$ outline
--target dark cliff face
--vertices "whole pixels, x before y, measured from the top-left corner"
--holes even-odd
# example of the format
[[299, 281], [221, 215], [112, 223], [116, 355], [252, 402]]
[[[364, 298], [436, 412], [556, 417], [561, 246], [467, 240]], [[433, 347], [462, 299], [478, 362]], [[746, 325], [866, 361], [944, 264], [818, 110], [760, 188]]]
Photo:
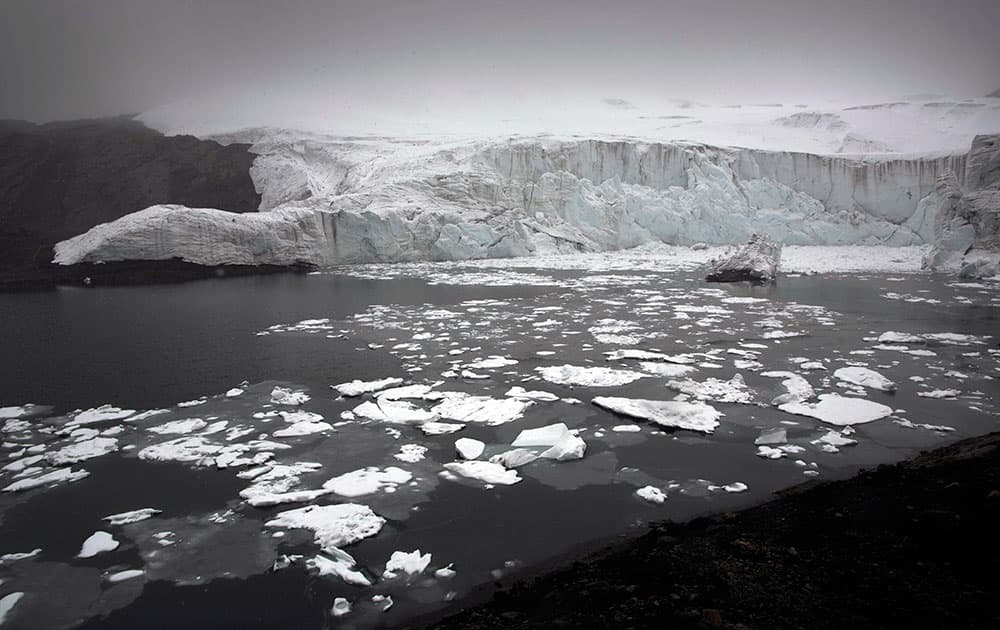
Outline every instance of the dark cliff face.
[[173, 203], [196, 207], [208, 207], [237, 212], [256, 212], [261, 201], [248, 172], [255, 156], [249, 152], [249, 145], [231, 144], [226, 146], [188, 136], [167, 137], [127, 117], [35, 125], [19, 121], [0, 121], [0, 277], [45, 273], [52, 258], [52, 246], [57, 242], [81, 233], [95, 226], [156, 204]]

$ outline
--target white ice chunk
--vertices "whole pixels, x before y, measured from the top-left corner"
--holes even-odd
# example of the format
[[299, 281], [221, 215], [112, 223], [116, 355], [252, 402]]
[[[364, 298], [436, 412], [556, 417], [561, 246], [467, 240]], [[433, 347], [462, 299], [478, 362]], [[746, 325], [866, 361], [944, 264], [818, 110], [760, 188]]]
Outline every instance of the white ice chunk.
[[428, 448], [421, 445], [413, 444], [408, 444], [400, 446], [400, 452], [393, 455], [395, 459], [408, 463], [415, 463], [424, 459]]
[[335, 431], [331, 424], [324, 422], [300, 421], [292, 424], [284, 428], [274, 431], [273, 436], [279, 438], [295, 437], [311, 435], [318, 433]]
[[179, 435], [186, 434], [203, 429], [207, 426], [207, 422], [199, 418], [191, 418], [187, 419], [177, 420], [148, 428], [145, 430], [162, 435]]
[[526, 390], [522, 387], [518, 386], [513, 386], [504, 395], [508, 397], [524, 400], [530, 400], [548, 402], [560, 400], [558, 396], [549, 392], [537, 390], [531, 391]]
[[65, 424], [68, 426], [83, 425], [126, 418], [136, 413], [135, 410], [123, 409], [106, 404], [99, 407], [79, 412], [70, 420]]
[[352, 381], [331, 386], [335, 390], [341, 395], [347, 397], [356, 397], [368, 393], [378, 392], [378, 391], [401, 384], [404, 380], [401, 378], [390, 377], [382, 379], [370, 381], [363, 381], [356, 379]]
[[294, 406], [301, 405], [311, 399], [304, 391], [296, 391], [276, 385], [272, 390], [270, 398], [271, 402], [275, 404]]
[[708, 404], [697, 402], [647, 400], [616, 397], [595, 397], [592, 401], [595, 405], [619, 414], [651, 421], [662, 426], [711, 433], [719, 424], [718, 419], [723, 415]]
[[350, 613], [352, 609], [351, 603], [346, 598], [340, 597], [336, 597], [330, 612], [335, 617], [339, 617], [344, 616]]
[[114, 539], [110, 533], [102, 531], [97, 531], [85, 540], [80, 551], [76, 557], [81, 558], [90, 558], [95, 556], [100, 553], [112, 551], [118, 548], [120, 543]]
[[482, 461], [465, 461], [449, 463], [444, 465], [447, 470], [467, 478], [477, 479], [487, 484], [500, 485], [511, 485], [522, 481], [515, 470], [508, 470], [504, 466], [490, 462]]
[[419, 424], [433, 421], [439, 416], [435, 412], [422, 409], [404, 400], [377, 399], [365, 401], [353, 409], [353, 413], [357, 416], [380, 422], [386, 422], [394, 424]]
[[391, 577], [395, 577], [399, 571], [411, 576], [423, 573], [429, 565], [433, 556], [429, 553], [421, 555], [420, 550], [418, 549], [411, 552], [394, 551], [387, 562], [384, 575]]
[[42, 548], [36, 548], [29, 552], [17, 552], [0, 555], [0, 563], [5, 563], [14, 562], [35, 557], [42, 552]]
[[524, 412], [532, 403], [529, 401], [510, 398], [504, 399], [498, 399], [486, 396], [473, 396], [462, 394], [450, 396], [432, 409], [433, 413], [442, 418], [467, 423], [480, 423], [492, 426], [507, 423], [522, 417]]
[[427, 422], [420, 426], [421, 431], [428, 435], [442, 435], [454, 433], [464, 428], [466, 424], [438, 422]]
[[323, 484], [323, 488], [341, 496], [354, 497], [370, 494], [389, 489], [393, 490], [398, 486], [408, 482], [413, 478], [411, 473], [397, 467], [388, 467], [383, 470], [376, 467], [369, 467], [342, 474], [329, 480]]
[[23, 491], [46, 485], [55, 484], [65, 482], [73, 482], [87, 477], [91, 473], [82, 469], [74, 471], [67, 467], [54, 470], [44, 474], [19, 480], [3, 488], [3, 492], [16, 492]]
[[471, 460], [477, 459], [483, 452], [485, 448], [485, 443], [481, 441], [469, 438], [461, 438], [455, 441], [455, 447], [458, 454], [462, 459]]
[[636, 490], [635, 494], [648, 502], [660, 504], [664, 503], [667, 497], [663, 491], [656, 487], [651, 485], [648, 485]]
[[349, 554], [333, 546], [327, 550], [331, 557], [318, 555], [306, 560], [306, 566], [320, 575], [333, 575], [340, 578], [346, 583], [359, 586], [372, 586], [372, 581], [360, 571], [356, 569], [356, 560]]
[[625, 385], [647, 376], [638, 372], [601, 367], [581, 367], [568, 365], [540, 367], [535, 369], [541, 374], [542, 378], [550, 382], [562, 385], [572, 385], [590, 387], [609, 387]]
[[857, 385], [887, 392], [893, 392], [897, 389], [895, 383], [881, 374], [865, 367], [844, 367], [837, 369], [834, 373], [834, 377], [843, 381]]
[[198, 436], [189, 436], [149, 446], [143, 449], [138, 453], [138, 457], [143, 460], [166, 461], [205, 463], [222, 450], [221, 446], [210, 442]]
[[754, 404], [754, 393], [747, 388], [742, 375], [736, 374], [728, 381], [712, 378], [699, 382], [688, 379], [683, 381], [669, 381], [666, 386], [694, 397], [699, 400], [729, 403]]
[[344, 504], [317, 506], [311, 505], [282, 512], [264, 524], [268, 527], [274, 528], [307, 529], [313, 531], [315, 541], [326, 554], [334, 555], [333, 549], [356, 542], [365, 538], [376, 535], [384, 525], [385, 520], [377, 515], [367, 506], [350, 503]]
[[787, 431], [783, 428], [776, 428], [762, 431], [760, 435], [755, 439], [754, 444], [757, 445], [770, 445], [783, 444], [787, 442]]
[[24, 592], [12, 592], [0, 599], [0, 625], [4, 624], [9, 616], [10, 612], [23, 596]]
[[139, 509], [110, 515], [103, 518], [111, 525], [117, 526], [139, 522], [150, 518], [162, 512], [162, 510], [151, 508], [141, 508]]
[[135, 569], [130, 570], [125, 570], [113, 573], [107, 576], [107, 581], [113, 584], [118, 583], [139, 577], [144, 576], [145, 572], [143, 570]]
[[819, 402], [814, 404], [804, 403], [785, 403], [778, 408], [788, 413], [816, 418], [824, 422], [838, 426], [844, 426], [867, 423], [889, 416], [894, 412], [890, 407], [871, 401], [859, 398], [843, 397], [836, 394], [823, 394], [819, 396]]
[[940, 399], [943, 398], [955, 398], [961, 393], [960, 390], [952, 389], [941, 389], [925, 392], [918, 392], [918, 396], [926, 398]]
[[489, 458], [489, 462], [503, 466], [508, 469], [514, 469], [537, 460], [540, 456], [536, 451], [522, 448], [516, 448], [494, 455]]
[[761, 376], [772, 378], [779, 378], [783, 379], [781, 385], [786, 391], [786, 393], [775, 398], [771, 402], [772, 405], [778, 405], [790, 402], [802, 402], [813, 397], [815, 392], [809, 382], [801, 376], [792, 372], [784, 371], [769, 371], [761, 373]]
[[495, 355], [486, 359], [482, 359], [468, 364], [464, 367], [471, 369], [494, 369], [518, 364], [518, 361], [510, 358]]

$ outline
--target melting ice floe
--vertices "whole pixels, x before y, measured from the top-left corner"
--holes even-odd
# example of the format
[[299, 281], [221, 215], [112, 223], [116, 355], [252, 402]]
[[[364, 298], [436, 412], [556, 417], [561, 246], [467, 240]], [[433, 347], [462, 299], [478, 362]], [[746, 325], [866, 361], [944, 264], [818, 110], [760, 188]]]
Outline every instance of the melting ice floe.
[[80, 551], [77, 555], [78, 558], [90, 558], [104, 552], [112, 551], [118, 548], [120, 544], [109, 532], [97, 531], [85, 540]]
[[279, 513], [264, 524], [271, 528], [304, 529], [311, 530], [314, 534], [314, 540], [325, 553], [334, 554], [333, 549], [350, 544], [377, 534], [385, 523], [385, 519], [377, 515], [367, 506], [350, 503], [344, 504], [319, 506], [311, 505]]
[[377, 392], [393, 386], [402, 384], [403, 380], [400, 378], [388, 378], [371, 381], [365, 381], [355, 380], [330, 387], [336, 391], [341, 395], [347, 397], [356, 397], [368, 393]]
[[779, 405], [779, 409], [786, 412], [815, 418], [827, 423], [839, 426], [844, 426], [867, 423], [890, 416], [893, 412], [892, 408], [875, 402], [859, 398], [843, 397], [836, 394], [820, 394], [818, 403], [787, 403]]
[[700, 382], [689, 379], [682, 381], [668, 381], [667, 386], [700, 400], [727, 403], [755, 404], [755, 394], [747, 387], [743, 378], [740, 374], [736, 374], [728, 381], [712, 378]]
[[599, 367], [582, 367], [570, 365], [542, 367], [535, 368], [546, 381], [562, 385], [593, 387], [610, 387], [628, 384], [646, 376], [647, 375], [633, 371]]
[[834, 377], [849, 383], [882, 391], [888, 392], [892, 392], [896, 391], [896, 384], [889, 379], [875, 371], [864, 367], [852, 367], [838, 368], [834, 373]]
[[685, 429], [707, 433], [712, 433], [719, 424], [718, 419], [723, 415], [712, 406], [702, 403], [693, 403], [681, 401], [662, 401], [624, 398], [618, 397], [596, 397], [591, 401], [596, 405], [619, 414], [652, 421], [661, 426]]
[[462, 477], [479, 480], [489, 485], [512, 485], [522, 481], [516, 470], [509, 470], [502, 465], [484, 461], [464, 461], [448, 463], [444, 465], [447, 470]]
[[117, 526], [139, 522], [151, 518], [163, 511], [155, 508], [142, 508], [136, 510], [110, 515], [103, 518], [111, 525]]

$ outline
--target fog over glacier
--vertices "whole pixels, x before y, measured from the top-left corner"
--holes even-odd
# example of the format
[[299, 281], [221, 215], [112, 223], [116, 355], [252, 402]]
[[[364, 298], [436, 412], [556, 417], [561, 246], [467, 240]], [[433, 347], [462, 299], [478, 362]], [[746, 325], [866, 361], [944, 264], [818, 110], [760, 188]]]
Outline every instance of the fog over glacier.
[[228, 0], [194, 3], [117, 0], [16, 1], [4, 3], [0, 25], [0, 117], [40, 121], [143, 112], [163, 108], [165, 121], [204, 127], [265, 125], [364, 133], [422, 130], [483, 131], [496, 124], [502, 132], [521, 126], [536, 132], [567, 121], [594, 133], [594, 120], [614, 132], [615, 114], [633, 106], [654, 111], [677, 104], [825, 103], [856, 104], [926, 93], [971, 98], [997, 89], [1000, 50], [993, 28], [1000, 20], [1000, 5], [989, 0], [960, 0], [949, 3], [891, 1], [795, 2], [790, 0], [637, 2], [463, 2], [455, 0], [336, 2], [302, 0], [286, 3]]

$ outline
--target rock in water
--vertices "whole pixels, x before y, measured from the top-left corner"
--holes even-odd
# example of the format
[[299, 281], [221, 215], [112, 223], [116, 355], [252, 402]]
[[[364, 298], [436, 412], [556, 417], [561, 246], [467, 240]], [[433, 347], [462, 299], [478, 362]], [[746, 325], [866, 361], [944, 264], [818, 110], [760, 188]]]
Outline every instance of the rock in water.
[[747, 281], [764, 283], [773, 281], [778, 271], [782, 246], [767, 236], [755, 233], [751, 237], [747, 244], [740, 247], [734, 252], [723, 258], [713, 260], [706, 280], [713, 282], [734, 282]]

